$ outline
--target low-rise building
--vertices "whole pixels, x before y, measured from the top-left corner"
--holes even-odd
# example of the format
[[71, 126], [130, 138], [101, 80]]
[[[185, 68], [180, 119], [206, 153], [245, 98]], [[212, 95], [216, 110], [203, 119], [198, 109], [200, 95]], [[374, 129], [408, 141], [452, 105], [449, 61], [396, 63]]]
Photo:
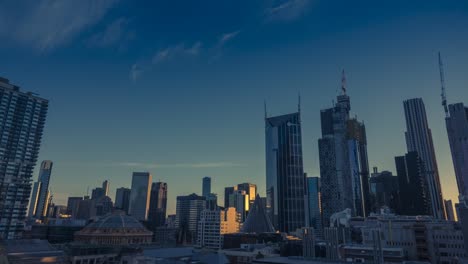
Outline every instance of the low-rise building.
[[201, 212], [198, 229], [198, 240], [197, 242], [198, 246], [207, 248], [218, 249], [222, 247], [223, 243], [223, 234], [235, 233], [239, 232], [240, 227], [240, 223], [239, 219], [240, 217], [239, 213], [237, 213], [235, 208], [231, 207], [224, 210], [217, 209], [215, 210], [205, 210]]

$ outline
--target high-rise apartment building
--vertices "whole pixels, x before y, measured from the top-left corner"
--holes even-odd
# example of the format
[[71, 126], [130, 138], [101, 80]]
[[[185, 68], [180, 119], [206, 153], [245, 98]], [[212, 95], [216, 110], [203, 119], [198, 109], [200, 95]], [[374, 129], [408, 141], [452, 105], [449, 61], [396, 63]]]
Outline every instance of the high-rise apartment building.
[[41, 163], [40, 171], [39, 173], [38, 182], [34, 184], [33, 192], [30, 203], [30, 216], [35, 218], [40, 219], [46, 216], [47, 214], [48, 203], [49, 183], [53, 165], [52, 161], [46, 160]]
[[324, 227], [329, 226], [330, 219], [331, 215], [349, 208], [354, 216], [366, 216], [369, 212], [369, 189], [368, 182], [369, 172], [368, 168], [367, 145], [365, 127], [363, 123], [354, 118], [350, 118], [350, 98], [346, 93], [346, 87], [345, 78], [343, 72], [342, 85], [342, 91], [341, 95], [337, 96], [337, 103], [331, 108], [325, 109], [321, 111], [321, 124], [322, 136], [319, 140], [320, 178], [321, 184], [321, 195], [323, 222]]
[[300, 105], [298, 112], [274, 117], [267, 117], [265, 112], [266, 168], [267, 211], [276, 229], [282, 232], [290, 232], [305, 226], [305, 204], [306, 184], [305, 176], [303, 168]]
[[405, 134], [408, 152], [416, 151], [423, 162], [425, 170], [424, 174], [426, 178], [428, 189], [428, 199], [431, 210], [433, 216], [441, 219], [445, 219], [445, 213], [439, 175], [431, 132], [428, 125], [425, 107], [422, 99], [420, 98], [404, 100], [404, 107], [406, 122], [406, 126], [407, 130]]
[[207, 197], [208, 197], [211, 192], [211, 178], [209, 177], [205, 177], [203, 178], [202, 187], [202, 196]]
[[412, 216], [419, 215], [432, 215], [430, 203], [429, 205], [427, 180], [425, 172], [424, 163], [417, 152], [413, 151], [408, 153], [404, 156], [395, 157], [396, 169], [398, 177], [399, 187], [399, 196], [400, 202], [398, 215], [408, 215]]
[[315, 234], [321, 234], [322, 226], [321, 201], [320, 203], [320, 177], [307, 177], [307, 185], [308, 191], [307, 195], [308, 215], [308, 222], [309, 226], [315, 228]]
[[197, 245], [201, 247], [209, 248], [214, 249], [220, 249], [223, 244], [223, 235], [231, 233], [238, 233], [240, 229], [239, 216], [235, 209], [231, 207], [221, 211], [218, 207], [216, 210], [210, 210], [206, 209], [201, 212], [200, 219], [198, 223], [198, 228]]
[[130, 197], [131, 190], [128, 188], [120, 187], [122, 188], [117, 188], [116, 192], [115, 203], [115, 205], [114, 203], [116, 209], [121, 210], [127, 213], [128, 214], [129, 213], [129, 209]]
[[148, 216], [148, 212], [150, 200], [150, 193], [151, 189], [152, 175], [148, 172], [134, 172], [132, 178], [131, 190], [129, 208], [129, 214], [134, 217], [138, 220], [142, 221], [146, 221]]
[[0, 78], [0, 196], [0, 239], [9, 239], [20, 238], [23, 230], [29, 199], [31, 192], [31, 178], [36, 164], [41, 142], [42, 135], [48, 108], [48, 100], [42, 98], [33, 93], [20, 91], [19, 87], [10, 83], [7, 79]]
[[148, 216], [148, 221], [150, 226], [154, 231], [157, 227], [164, 226], [166, 218], [167, 200], [167, 183], [161, 182], [157, 182], [152, 184], [151, 190], [150, 201]]
[[206, 198], [202, 196], [197, 195], [195, 193], [185, 196], [177, 196], [176, 212], [175, 227], [178, 228], [178, 241], [185, 244], [190, 243], [196, 243], [198, 223], [200, 216], [201, 212], [206, 209]]

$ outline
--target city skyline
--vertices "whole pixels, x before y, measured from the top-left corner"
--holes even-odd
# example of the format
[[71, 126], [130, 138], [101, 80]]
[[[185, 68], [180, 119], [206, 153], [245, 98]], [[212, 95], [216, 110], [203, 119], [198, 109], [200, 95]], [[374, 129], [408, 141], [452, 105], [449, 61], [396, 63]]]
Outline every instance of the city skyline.
[[[309, 175], [319, 175], [317, 140], [320, 136], [320, 109], [328, 107], [339, 92], [341, 69], [346, 68], [348, 80], [348, 92], [353, 102], [353, 113], [359, 113], [358, 119], [365, 121], [368, 140], [369, 166], [395, 172], [394, 157], [405, 153], [403, 100], [420, 97], [424, 100], [433, 136], [444, 198], [458, 201], [456, 184], [445, 125], [443, 109], [440, 105], [440, 87], [436, 52], [441, 51], [445, 63], [448, 104], [468, 102], [465, 75], [468, 39], [458, 33], [468, 25], [466, 4], [450, 1], [439, 3], [428, 1], [423, 9], [412, 4], [397, 3], [377, 8], [369, 3], [361, 11], [347, 4], [333, 11], [335, 3], [300, 1], [308, 4], [298, 15], [256, 19], [256, 14], [276, 7], [274, 3], [251, 6], [243, 1], [214, 28], [196, 35], [187, 33], [210, 21], [194, 16], [173, 27], [182, 33], [150, 38], [148, 46], [143, 46], [139, 37], [150, 29], [143, 24], [150, 14], [125, 1], [115, 5], [99, 20], [58, 44], [31, 48], [16, 36], [8, 37], [0, 26], [0, 38], [10, 40], [2, 44], [0, 54], [12, 63], [0, 73], [26, 91], [33, 91], [50, 100], [49, 115], [38, 160], [54, 160], [54, 176], [50, 188], [56, 204], [66, 204], [67, 196], [84, 196], [88, 187], [98, 186], [106, 178], [110, 183], [110, 197], [115, 197], [115, 188], [130, 187], [132, 171], [149, 171], [154, 177], [168, 183], [168, 213], [175, 213], [175, 196], [191, 194], [194, 185], [198, 194], [202, 176], [212, 176], [212, 192], [218, 194], [218, 201], [223, 201], [224, 187], [246, 182], [257, 184], [260, 195], [265, 196], [265, 175], [263, 135], [263, 99], [267, 101], [269, 114], [280, 115], [293, 111], [297, 93], [301, 92], [304, 160], [304, 170]], [[114, 43], [100, 34], [115, 23], [123, 30], [134, 31], [135, 39]], [[130, 69], [137, 77], [136, 63], [157, 54], [154, 65], [143, 65], [139, 77], [129, 78]], [[168, 10], [180, 17], [171, 4], [156, 6], [159, 15]], [[348, 25], [349, 19], [345, 16], [349, 10], [363, 17]], [[224, 9], [209, 1], [200, 5], [216, 5], [220, 10], [215, 19], [220, 19], [231, 5]], [[174, 21], [166, 16], [150, 21], [164, 25]], [[251, 14], [241, 21], [233, 17], [243, 12]], [[407, 16], [397, 15], [398, 7], [403, 7]], [[104, 39], [111, 43], [103, 53]], [[142, 12], [142, 18], [136, 19], [133, 12]], [[152, 54], [136, 53], [135, 49], [145, 50]], [[190, 7], [185, 6], [181, 12], [189, 13]], [[107, 71], [96, 70], [108, 64]], [[93, 45], [90, 39], [103, 41]], [[37, 163], [33, 176], [37, 175], [39, 167]], [[209, 8], [203, 15], [214, 13]], [[365, 25], [370, 21], [374, 22], [372, 27]], [[216, 50], [218, 41], [223, 46]], [[101, 107], [104, 99], [107, 107]]]

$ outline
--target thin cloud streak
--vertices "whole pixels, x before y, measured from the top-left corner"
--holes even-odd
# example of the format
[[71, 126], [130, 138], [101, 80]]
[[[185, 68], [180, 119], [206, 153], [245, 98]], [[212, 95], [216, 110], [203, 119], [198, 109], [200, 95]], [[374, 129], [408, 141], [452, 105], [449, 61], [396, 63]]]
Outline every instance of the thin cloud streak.
[[129, 23], [129, 19], [121, 17], [117, 19], [111, 23], [101, 32], [96, 33], [89, 38], [87, 42], [89, 46], [101, 47], [105, 47], [124, 42], [132, 38], [133, 37], [133, 33], [127, 31], [127, 27]]
[[188, 47], [186, 47], [184, 43], [183, 43], [160, 50], [153, 56], [152, 61], [153, 64], [158, 64], [169, 60], [177, 56], [182, 56], [186, 55], [197, 56], [201, 51], [202, 46], [202, 42], [198, 41]]
[[237, 30], [237, 31], [226, 33], [221, 35], [218, 42], [218, 46], [221, 47], [223, 46], [228, 42], [235, 38], [240, 32], [240, 30]]
[[303, 15], [307, 10], [312, 1], [310, 0], [288, 0], [276, 6], [271, 7], [266, 10], [266, 15], [265, 20], [266, 22], [281, 21], [291, 21], [297, 19]]
[[114, 164], [118, 166], [141, 168], [151, 169], [156, 168], [212, 168], [235, 167], [242, 167], [246, 165], [242, 164], [241, 164], [229, 162], [218, 162], [196, 163], [185, 163], [165, 164], [149, 163], [129, 162], [122, 162], [124, 163], [120, 163]]

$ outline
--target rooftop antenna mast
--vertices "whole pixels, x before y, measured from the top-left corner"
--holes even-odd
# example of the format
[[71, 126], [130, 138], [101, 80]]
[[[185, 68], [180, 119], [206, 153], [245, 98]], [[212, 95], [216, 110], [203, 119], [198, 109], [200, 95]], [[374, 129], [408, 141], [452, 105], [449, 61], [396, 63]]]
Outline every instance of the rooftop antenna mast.
[[449, 117], [449, 113], [447, 105], [446, 93], [445, 84], [445, 77], [442, 59], [441, 57], [441, 53], [440, 52], [438, 53], [439, 65], [440, 76], [441, 86], [441, 91], [442, 105], [444, 108], [445, 113], [446, 117]]
[[342, 71], [342, 76], [341, 85], [342, 95], [346, 95], [346, 78], [344, 68]]
[[298, 111], [300, 114], [301, 110], [301, 95], [299, 91], [298, 96]]
[[264, 115], [265, 121], [267, 118], [267, 107], [266, 100], [264, 100]]

